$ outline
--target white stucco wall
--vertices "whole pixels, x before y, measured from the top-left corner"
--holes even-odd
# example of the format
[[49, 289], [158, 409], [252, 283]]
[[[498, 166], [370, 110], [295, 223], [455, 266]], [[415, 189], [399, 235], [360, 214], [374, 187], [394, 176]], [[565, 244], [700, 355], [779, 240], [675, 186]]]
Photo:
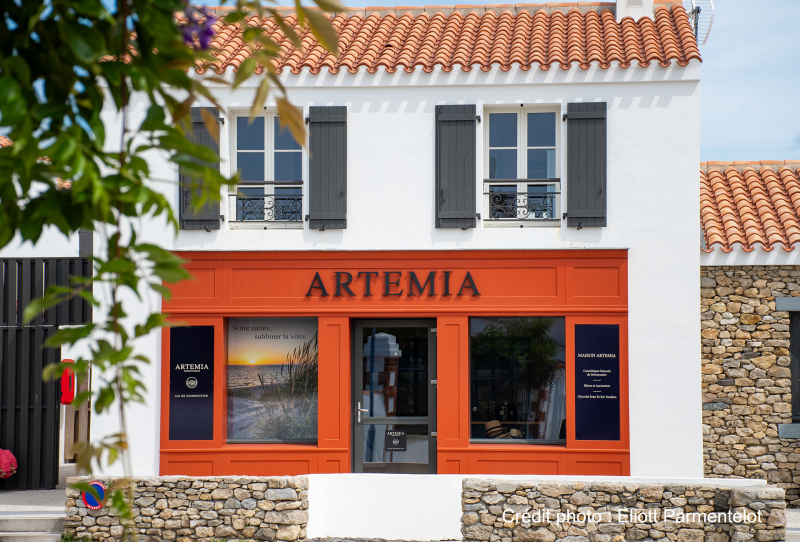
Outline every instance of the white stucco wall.
[[788, 252], [779, 246], [774, 247], [771, 251], [767, 252], [760, 248], [756, 248], [749, 253], [742, 250], [741, 245], [735, 245], [732, 251], [728, 253], [723, 252], [716, 244], [710, 253], [701, 253], [701, 266], [718, 266], [722, 265], [741, 266], [772, 265], [800, 265], [800, 250], [795, 249]]
[[[637, 476], [702, 477], [701, 411], [696, 306], [699, 293], [699, 204], [697, 178], [699, 158], [699, 63], [694, 61], [688, 66], [611, 68], [531, 70], [489, 71], [416, 72], [337, 74], [283, 73], [292, 101], [307, 112], [310, 105], [348, 105], [348, 230], [232, 230], [226, 221], [218, 231], [182, 231], [177, 238], [161, 224], [142, 221], [142, 235], [171, 248], [183, 250], [296, 250], [541, 249], [626, 248], [629, 255], [629, 346], [631, 474]], [[486, 228], [481, 224], [467, 231], [434, 228], [434, 107], [439, 104], [475, 103], [483, 120], [491, 106], [517, 103], [551, 105], [565, 112], [567, 102], [607, 101], [608, 105], [608, 228]], [[144, 372], [152, 393], [147, 404], [130, 417], [135, 474], [146, 475], [157, 473], [159, 409], [159, 340], [141, 345], [153, 362]], [[151, 157], [151, 170], [168, 197], [177, 200], [177, 171], [158, 156]], [[216, 93], [226, 109], [250, 105], [256, 89], [250, 87]], [[222, 172], [229, 172], [231, 122], [229, 117], [222, 127]], [[117, 430], [114, 420], [96, 417], [92, 421], [93, 439]], [[108, 141], [114, 141], [120, 124], [111, 111], [106, 111]], [[130, 119], [134, 126], [145, 117], [144, 103], [133, 102]], [[566, 177], [566, 152], [560, 152], [560, 175]], [[483, 178], [483, 155], [478, 153], [479, 180]], [[483, 148], [483, 125], [478, 129], [478, 150]], [[566, 144], [565, 122], [560, 131], [560, 145]], [[481, 203], [482, 183], [477, 182], [476, 196]]]
[[0, 249], [0, 258], [32, 258], [51, 257], [55, 258], [79, 256], [79, 236], [76, 234], [68, 237], [56, 228], [51, 226], [46, 228], [35, 244], [30, 241], [23, 241], [19, 234], [6, 246]]

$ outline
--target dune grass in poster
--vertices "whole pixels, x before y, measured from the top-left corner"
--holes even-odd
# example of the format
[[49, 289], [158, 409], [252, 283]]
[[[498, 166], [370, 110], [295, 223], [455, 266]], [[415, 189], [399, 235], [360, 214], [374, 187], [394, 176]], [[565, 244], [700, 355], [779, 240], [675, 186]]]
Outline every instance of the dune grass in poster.
[[313, 442], [317, 441], [317, 417], [318, 363], [317, 320], [312, 318], [236, 318], [229, 320], [227, 377], [228, 381], [228, 440], [247, 441]]

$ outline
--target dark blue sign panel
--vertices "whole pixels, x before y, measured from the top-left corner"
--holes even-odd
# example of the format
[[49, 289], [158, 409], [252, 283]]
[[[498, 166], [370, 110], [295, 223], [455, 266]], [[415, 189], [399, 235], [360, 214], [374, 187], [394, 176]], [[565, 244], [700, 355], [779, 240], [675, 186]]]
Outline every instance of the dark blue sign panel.
[[620, 371], [619, 348], [619, 325], [575, 325], [575, 394], [575, 418], [576, 440], [620, 441]]
[[192, 327], [178, 327], [170, 329], [170, 359], [169, 440], [213, 440], [214, 364], [214, 326], [194, 326]]

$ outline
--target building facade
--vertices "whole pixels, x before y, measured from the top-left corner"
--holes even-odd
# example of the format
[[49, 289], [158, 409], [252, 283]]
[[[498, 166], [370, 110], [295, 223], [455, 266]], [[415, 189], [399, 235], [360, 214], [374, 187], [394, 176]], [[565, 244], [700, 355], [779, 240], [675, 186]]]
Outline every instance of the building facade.
[[800, 501], [798, 494], [800, 483], [795, 471], [800, 458], [800, 432], [798, 428], [798, 336], [797, 325], [800, 269], [793, 245], [800, 239], [797, 200], [800, 189], [798, 170], [800, 163], [789, 161], [764, 161], [760, 162], [710, 162], [701, 164], [701, 218], [704, 234], [701, 274], [701, 310], [704, 476], [709, 477], [761, 478], [785, 488], [787, 501], [796, 506]]
[[[170, 302], [153, 301], [175, 321], [189, 324], [142, 341], [139, 348], [155, 362], [147, 369], [148, 401], [130, 410], [134, 470], [137, 474], [258, 475], [350, 472], [473, 474], [549, 474], [701, 477], [703, 470], [700, 397], [694, 384], [700, 373], [696, 358], [697, 245], [700, 58], [685, 9], [678, 3], [655, 1], [633, 19], [611, 4], [351, 9], [333, 19], [342, 43], [339, 59], [326, 54], [307, 36], [303, 53], [286, 44], [279, 75], [308, 124], [309, 140], [301, 147], [283, 131], [272, 101], [253, 122], [247, 119], [256, 87], [216, 88], [220, 110], [201, 103], [193, 113], [193, 137], [219, 152], [221, 173], [241, 172], [241, 186], [221, 194], [221, 203], [195, 208], [192, 182], [154, 153], [150, 166], [165, 182], [165, 194], [180, 212], [181, 231], [175, 235], [154, 220], [140, 224], [140, 236], [157, 240], [187, 258], [195, 280], [175, 285]], [[196, 73], [230, 76], [248, 53], [235, 28], [217, 25], [218, 62]], [[91, 427], [93, 439], [118, 431], [116, 418], [95, 415]], [[219, 145], [205, 132], [200, 106], [220, 120]], [[129, 122], [144, 120], [144, 104], [134, 97]], [[279, 36], [269, 21], [250, 21]], [[112, 134], [119, 119], [104, 113]]]

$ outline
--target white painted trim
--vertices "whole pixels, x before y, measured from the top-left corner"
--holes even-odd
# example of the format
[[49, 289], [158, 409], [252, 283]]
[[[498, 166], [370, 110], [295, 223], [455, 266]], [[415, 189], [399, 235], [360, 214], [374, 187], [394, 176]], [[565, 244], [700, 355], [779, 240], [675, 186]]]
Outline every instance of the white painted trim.
[[782, 247], [776, 246], [772, 251], [767, 252], [760, 248], [757, 248], [751, 252], [745, 252], [739, 245], [735, 245], [732, 251], [728, 253], [723, 252], [719, 246], [715, 245], [710, 253], [701, 252], [701, 266], [741, 266], [766, 265], [770, 266], [781, 265], [800, 265], [800, 250], [796, 249], [790, 252], [786, 252]]
[[[390, 74], [383, 65], [378, 67], [376, 73], [371, 74], [363, 68], [353, 75], [344, 68], [334, 75], [324, 68], [319, 74], [312, 74], [308, 68], [304, 68], [296, 75], [286, 68], [279, 76], [282, 83], [288, 87], [383, 87], [406, 86], [426, 87], [439, 86], [465, 86], [488, 85], [494, 86], [544, 84], [596, 84], [619, 83], [654, 83], [699, 81], [701, 61], [693, 59], [684, 67], [673, 61], [665, 68], [654, 62], [644, 68], [635, 62], [626, 68], [621, 67], [617, 61], [611, 62], [609, 68], [603, 68], [596, 62], [592, 62], [589, 68], [585, 70], [573, 63], [569, 70], [563, 70], [556, 63], [547, 71], [534, 67], [526, 71], [515, 63], [506, 73], [495, 64], [487, 73], [475, 66], [468, 72], [457, 66], [448, 72], [438, 65], [428, 74], [419, 67], [409, 74], [401, 68]], [[262, 80], [258, 77], [251, 77], [238, 88], [256, 88]], [[192, 78], [204, 79], [210, 76], [219, 77], [216, 72], [210, 71], [205, 74], [189, 73]], [[232, 83], [235, 74], [231, 67], [221, 76]], [[222, 85], [212, 81], [206, 81], [206, 85], [212, 89]]]

